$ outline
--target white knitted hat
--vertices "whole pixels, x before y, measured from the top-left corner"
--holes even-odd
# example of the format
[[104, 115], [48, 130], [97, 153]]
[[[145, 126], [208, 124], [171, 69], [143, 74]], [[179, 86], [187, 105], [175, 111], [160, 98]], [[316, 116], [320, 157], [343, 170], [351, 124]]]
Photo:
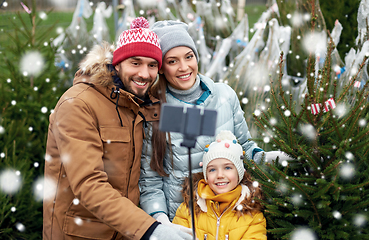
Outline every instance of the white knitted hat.
[[239, 183], [243, 179], [244, 173], [244, 165], [243, 160], [244, 156], [244, 152], [241, 145], [238, 143], [236, 138], [233, 133], [227, 130], [223, 130], [216, 136], [216, 140], [204, 149], [205, 151], [203, 158], [203, 172], [205, 180], [207, 181], [207, 177], [206, 173], [207, 165], [213, 160], [219, 158], [224, 158], [230, 160], [235, 166], [238, 172], [239, 178]]

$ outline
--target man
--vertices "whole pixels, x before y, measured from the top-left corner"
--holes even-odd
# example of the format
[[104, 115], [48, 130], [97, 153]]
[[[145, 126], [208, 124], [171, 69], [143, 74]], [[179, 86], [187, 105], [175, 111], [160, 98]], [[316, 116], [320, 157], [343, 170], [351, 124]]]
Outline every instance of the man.
[[80, 64], [80, 68], [77, 72], [72, 87], [63, 94], [50, 117], [45, 163], [45, 183], [53, 183], [45, 186], [44, 209], [44, 223], [43, 238], [56, 240], [87, 239], [149, 239], [151, 235], [157, 239], [192, 239], [191, 235], [158, 223], [137, 206], [139, 199], [138, 181], [140, 173], [140, 161], [143, 137], [143, 122], [148, 121], [159, 121], [159, 102], [149, 95], [148, 91], [155, 80], [162, 63], [162, 54], [157, 35], [148, 29], [148, 22], [143, 17], [133, 20], [130, 29], [125, 31], [120, 35], [117, 48], [114, 52], [109, 45], [95, 46]]

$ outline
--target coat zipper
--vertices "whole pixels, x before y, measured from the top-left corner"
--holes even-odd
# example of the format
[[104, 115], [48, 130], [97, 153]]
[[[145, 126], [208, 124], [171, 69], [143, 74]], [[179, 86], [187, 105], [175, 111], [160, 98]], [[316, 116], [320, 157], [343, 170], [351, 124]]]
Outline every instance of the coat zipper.
[[111, 240], [115, 240], [118, 234], [118, 232], [115, 232]]
[[229, 206], [224, 210], [222, 214], [218, 217], [212, 206], [211, 205], [212, 210], [215, 215], [217, 219], [217, 225], [216, 234], [216, 238], [214, 239], [218, 240], [220, 221], [220, 220], [224, 213], [228, 210]]
[[216, 236], [216, 240], [218, 240], [219, 231], [220, 221], [220, 217], [222, 216], [218, 217], [217, 215], [217, 225]]

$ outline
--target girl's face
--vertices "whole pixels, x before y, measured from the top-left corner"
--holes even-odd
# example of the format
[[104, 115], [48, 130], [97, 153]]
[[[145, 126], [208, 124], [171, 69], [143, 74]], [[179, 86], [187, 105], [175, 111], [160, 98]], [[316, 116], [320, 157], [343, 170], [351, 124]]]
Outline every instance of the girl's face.
[[235, 166], [232, 162], [227, 159], [223, 158], [219, 158], [211, 161], [207, 166], [206, 172], [207, 180], [209, 186], [213, 191], [216, 195], [228, 192], [232, 190], [238, 186], [238, 172]]
[[198, 71], [198, 66], [196, 57], [193, 51], [188, 47], [181, 46], [173, 48], [166, 53], [164, 57], [162, 67], [159, 71], [159, 73], [164, 74], [169, 84], [174, 88], [180, 90], [188, 90], [194, 85]]

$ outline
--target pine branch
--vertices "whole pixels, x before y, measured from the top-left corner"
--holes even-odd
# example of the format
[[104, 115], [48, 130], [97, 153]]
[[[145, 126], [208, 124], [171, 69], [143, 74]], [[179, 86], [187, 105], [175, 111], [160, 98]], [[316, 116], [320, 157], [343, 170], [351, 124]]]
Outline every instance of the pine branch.
[[282, 178], [283, 179], [287, 179], [288, 182], [293, 185], [298, 189], [304, 194], [311, 204], [311, 207], [312, 205], [314, 211], [314, 215], [317, 217], [319, 224], [320, 226], [321, 224], [321, 222], [319, 214], [317, 209], [312, 198], [311, 198], [310, 194], [309, 194], [303, 189], [302, 188], [297, 182], [290, 178], [289, 177], [289, 176], [279, 170], [280, 169], [275, 169], [277, 174], [279, 174]]
[[[354, 151], [362, 149], [366, 147], [367, 148], [369, 144], [369, 140], [367, 137], [366, 140], [363, 142], [359, 144], [358, 144], [354, 147], [349, 147], [348, 150], [354, 152]], [[369, 129], [368, 132], [367, 130], [363, 136], [365, 136], [369, 135]]]
[[347, 187], [343, 189], [342, 190], [343, 193], [349, 193], [355, 190], [357, 190], [361, 188], [366, 188], [364, 187], [369, 186], [369, 181], [365, 181], [367, 182], [360, 183], [362, 184], [354, 185], [351, 187]]
[[[327, 183], [325, 179], [317, 179], [317, 183], [319, 184], [319, 182], [320, 182], [325, 185], [325, 186], [318, 191], [314, 194], [313, 194], [312, 198], [317, 199], [321, 198], [324, 194], [328, 194], [327, 193], [332, 186], [334, 185], [334, 181], [330, 182], [332, 183], [326, 185], [326, 183]], [[334, 180], [337, 178], [335, 176]]]
[[330, 40], [327, 53], [327, 57], [321, 74], [322, 76], [322, 81], [320, 85], [320, 87], [324, 88], [323, 94], [321, 97], [320, 94], [321, 91], [318, 91], [316, 99], [320, 99], [320, 102], [324, 103], [328, 98], [327, 99], [327, 95], [328, 87], [326, 87], [328, 84], [330, 79], [331, 73], [331, 56], [334, 49], [334, 44], [329, 32], [330, 31], [327, 31], [330, 37]]
[[310, 165], [313, 165], [316, 170], [318, 168], [318, 164], [317, 163], [313, 158], [313, 156], [312, 156], [307, 152], [300, 146], [298, 146], [298, 147], [300, 151], [303, 155], [304, 156], [308, 159], [306, 160], [312, 164]]
[[324, 176], [328, 176], [329, 174], [330, 173], [335, 170], [337, 170], [337, 169], [342, 162], [341, 160], [336, 160], [335, 163], [334, 163], [327, 165], [327, 168], [326, 166], [323, 172]]
[[[368, 58], [369, 57], [365, 56], [362, 62], [359, 66], [359, 68], [356, 74], [352, 79], [348, 85], [344, 87], [344, 89], [343, 93], [342, 93], [337, 101], [337, 103], [341, 102], [346, 95], [349, 90], [353, 85], [358, 76], [362, 69], [365, 65], [365, 63]], [[368, 82], [364, 85], [367, 86]]]
[[351, 205], [350, 210], [346, 212], [343, 212], [343, 214], [354, 212], [357, 210], [365, 208], [369, 206], [369, 200], [365, 199], [362, 201], [355, 201], [355, 202], [359, 203], [355, 205]]
[[[337, 123], [335, 119], [336, 118], [331, 117], [333, 118], [329, 118], [331, 119], [331, 122], [333, 126], [333, 128], [337, 135], [340, 141], [344, 140], [343, 139], [342, 135], [339, 129], [338, 128]], [[329, 114], [331, 114], [330, 112]]]
[[13, 24], [14, 28], [18, 30], [26, 39], [31, 39], [32, 35], [30, 31], [28, 29], [27, 25], [24, 21], [22, 17], [19, 12], [15, 13], [17, 14], [18, 18], [21, 22], [23, 27], [23, 29], [19, 28], [17, 24], [11, 19], [9, 19], [12, 24]]
[[[345, 137], [348, 138], [351, 133], [352, 136], [352, 132], [354, 128], [357, 124], [361, 115], [364, 110], [364, 108], [362, 108], [364, 101], [367, 102], [366, 99], [361, 97], [360, 100], [360, 102], [356, 104], [356, 107], [350, 112], [354, 113], [350, 116], [350, 120], [352, 120], [350, 125], [352, 125], [346, 133]], [[346, 119], [345, 124], [349, 119], [348, 117], [347, 120]], [[368, 97], [368, 94], [367, 95]], [[360, 109], [362, 110], [359, 110]]]

